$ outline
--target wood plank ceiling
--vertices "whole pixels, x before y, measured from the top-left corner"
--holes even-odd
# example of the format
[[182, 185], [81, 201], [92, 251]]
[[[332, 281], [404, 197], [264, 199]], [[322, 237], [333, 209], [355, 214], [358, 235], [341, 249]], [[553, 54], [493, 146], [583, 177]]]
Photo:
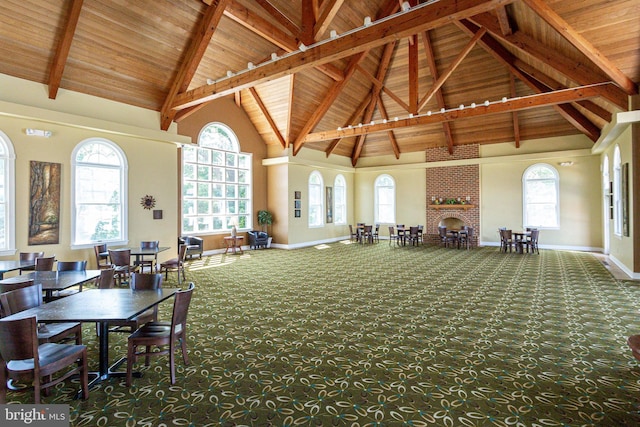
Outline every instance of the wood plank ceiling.
[[629, 97], [637, 94], [640, 77], [640, 0], [458, 0], [422, 1], [375, 0], [359, 1], [329, 0], [114, 0], [4, 0], [0, 20], [0, 72], [48, 85], [50, 98], [56, 99], [61, 89], [80, 92], [161, 112], [158, 127], [164, 129], [215, 99], [231, 95], [246, 112], [266, 143], [292, 148], [295, 155], [303, 147], [350, 158], [354, 166], [360, 157], [403, 154], [440, 146], [452, 153], [458, 144], [512, 142], [562, 135], [583, 134], [595, 142], [615, 112], [627, 109]]

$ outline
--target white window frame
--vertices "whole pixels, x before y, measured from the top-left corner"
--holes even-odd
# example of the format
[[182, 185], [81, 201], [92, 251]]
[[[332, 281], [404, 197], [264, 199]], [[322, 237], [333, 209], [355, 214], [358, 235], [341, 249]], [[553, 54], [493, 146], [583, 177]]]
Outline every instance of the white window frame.
[[[80, 249], [92, 247], [97, 244], [108, 243], [111, 245], [124, 245], [128, 243], [128, 164], [126, 156], [123, 150], [114, 142], [104, 138], [96, 137], [92, 137], [84, 140], [77, 144], [71, 155], [71, 205], [71, 249]], [[76, 191], [77, 180], [76, 176], [78, 163], [76, 159], [79, 151], [83, 148], [83, 146], [90, 143], [100, 143], [108, 146], [118, 155], [120, 162], [119, 166], [101, 164], [97, 163], [88, 164], [98, 169], [118, 169], [120, 177], [120, 189], [121, 223], [122, 231], [119, 239], [107, 240], [85, 241], [81, 242], [77, 241], [76, 229], [79, 219], [77, 215], [78, 206], [76, 201], [77, 189]]]
[[619, 237], [622, 237], [622, 185], [622, 169], [621, 154], [619, 145], [616, 145], [614, 149], [613, 168], [613, 188], [614, 210], [614, 234]]
[[[309, 176], [308, 181], [309, 207], [308, 205], [308, 224], [309, 228], [319, 228], [325, 225], [324, 217], [325, 215], [324, 204], [325, 206], [324, 197], [324, 181], [322, 175], [317, 171], [312, 171]], [[318, 221], [313, 223], [312, 222], [314, 216], [311, 212], [316, 211], [318, 212]], [[317, 200], [314, 200], [314, 195], [317, 191]], [[317, 178], [318, 182], [314, 182], [314, 178]]]
[[[552, 166], [545, 163], [538, 163], [528, 167], [524, 172], [522, 178], [522, 185], [523, 221], [523, 227], [533, 227], [541, 229], [560, 229], [560, 211], [559, 172]], [[545, 178], [544, 181], [546, 181], [553, 180], [555, 188], [555, 201], [553, 201], [555, 208], [555, 218], [556, 224], [551, 226], [538, 224], [534, 223], [528, 218], [527, 199], [528, 188], [527, 183], [533, 181], [542, 181], [544, 180], [537, 180], [528, 178], [529, 173], [533, 170], [539, 168], [543, 168], [547, 169], [553, 173], [553, 178]]]
[[[196, 161], [187, 161], [185, 157], [186, 150], [182, 149], [182, 184], [181, 188], [182, 200], [180, 226], [182, 235], [205, 235], [228, 234], [234, 225], [240, 231], [247, 231], [253, 229], [253, 172], [252, 168], [253, 162], [252, 153], [242, 153], [238, 137], [231, 127], [221, 122], [211, 122], [203, 126], [198, 137], [198, 146], [189, 148], [208, 151], [209, 159], [214, 159], [214, 154], [222, 156], [223, 164], [200, 162], [196, 150]], [[231, 146], [229, 151], [219, 147], [207, 147], [204, 138], [209, 127], [218, 127], [223, 129]], [[198, 166], [224, 169], [224, 180], [217, 180], [212, 173], [208, 180], [201, 179], [197, 172]], [[197, 188], [198, 184], [222, 186], [222, 197], [216, 197], [211, 193], [205, 197], [199, 196]], [[201, 201], [211, 204], [212, 211], [208, 214], [198, 214], [197, 204]], [[185, 175], [186, 164], [192, 164], [196, 169], [195, 180]], [[192, 197], [185, 195], [185, 186], [189, 183], [195, 185], [195, 193]], [[236, 186], [235, 197], [227, 197], [227, 185]], [[241, 185], [248, 187], [246, 193], [249, 198], [240, 198], [239, 189]], [[199, 221], [209, 222], [209, 230], [198, 229]], [[228, 154], [233, 155], [236, 161], [235, 165], [226, 164]], [[184, 228], [189, 217], [194, 221], [193, 230]], [[246, 202], [246, 213], [242, 214], [238, 212], [241, 202]], [[227, 170], [234, 172], [235, 181], [227, 181]], [[241, 156], [246, 158], [246, 167], [242, 167], [237, 163]], [[194, 204], [194, 210], [191, 214], [187, 212], [187, 202]], [[241, 172], [245, 173], [246, 183], [241, 183], [238, 179]], [[230, 202], [235, 203], [236, 212], [228, 212]], [[221, 212], [213, 212], [214, 205], [219, 206]], [[245, 225], [241, 224], [240, 217], [246, 218]], [[220, 228], [216, 228], [216, 224], [220, 224]]]
[[0, 204], [0, 209], [4, 210], [4, 223], [3, 225], [5, 232], [4, 246], [0, 246], [0, 256], [13, 255], [17, 252], [15, 245], [15, 153], [13, 145], [10, 139], [4, 132], [0, 131], [0, 143], [2, 147], [2, 153], [0, 156], [0, 162], [4, 162], [4, 173], [2, 178], [4, 183], [4, 188], [0, 187], [0, 192], [4, 191], [4, 203]]
[[333, 197], [334, 205], [334, 224], [339, 225], [347, 225], [347, 201], [346, 180], [342, 174], [338, 174], [334, 180], [334, 193]]
[[[379, 224], [396, 224], [396, 183], [394, 178], [390, 175], [386, 174], [382, 174], [377, 177], [374, 182], [374, 223]], [[390, 209], [392, 213], [393, 218], [381, 218], [380, 215], [380, 192], [384, 189], [390, 189], [394, 195], [391, 198], [392, 201]], [[388, 179], [391, 181], [391, 185], [383, 185], [382, 181]]]

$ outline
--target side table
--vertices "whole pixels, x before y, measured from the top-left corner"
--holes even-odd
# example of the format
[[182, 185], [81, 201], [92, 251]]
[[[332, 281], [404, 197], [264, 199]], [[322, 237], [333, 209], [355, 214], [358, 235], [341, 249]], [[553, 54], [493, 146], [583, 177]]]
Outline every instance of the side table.
[[224, 239], [226, 245], [225, 254], [232, 250], [232, 253], [235, 254], [239, 251], [240, 254], [243, 254], [242, 245], [243, 239], [244, 241], [244, 236], [225, 236]]

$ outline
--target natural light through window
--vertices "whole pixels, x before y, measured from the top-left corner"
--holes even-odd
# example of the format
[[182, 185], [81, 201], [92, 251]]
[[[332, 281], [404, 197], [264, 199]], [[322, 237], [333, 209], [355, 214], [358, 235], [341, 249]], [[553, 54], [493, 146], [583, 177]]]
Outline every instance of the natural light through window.
[[323, 180], [321, 175], [318, 171], [314, 171], [310, 174], [308, 183], [309, 199], [309, 214], [308, 223], [309, 227], [320, 227], [324, 225], [324, 221]]
[[374, 222], [379, 223], [395, 224], [395, 182], [391, 176], [386, 174], [384, 174], [377, 177], [374, 184], [375, 190], [375, 203]]
[[116, 144], [105, 139], [95, 138], [84, 141], [77, 145], [72, 155], [73, 184], [73, 234], [72, 241], [74, 245], [85, 245], [106, 242], [112, 243], [125, 241], [127, 237], [126, 209], [127, 165], [124, 153]]
[[334, 183], [334, 223], [337, 225], [343, 225], [347, 223], [347, 214], [346, 191], [346, 183], [345, 179], [343, 175], [340, 174], [336, 176]]
[[226, 125], [219, 123], [210, 123], [204, 127], [200, 133], [198, 146], [186, 146], [182, 148], [183, 172], [182, 194], [183, 198], [182, 213], [182, 234], [226, 232], [235, 225], [240, 230], [252, 229], [252, 155], [247, 153], [241, 153], [238, 140], [234, 132]]
[[614, 234], [618, 236], [622, 236], [622, 169], [620, 149], [618, 145], [616, 145], [614, 150], [613, 169], [613, 199], [614, 203], [613, 207], [614, 211]]
[[559, 179], [557, 171], [552, 166], [545, 164], [536, 164], [528, 167], [523, 176], [523, 227], [548, 228], [559, 228]]
[[11, 252], [6, 252], [13, 250], [15, 246], [15, 223], [14, 176], [15, 156], [13, 147], [7, 135], [0, 131], [0, 255], [5, 255], [14, 254]]

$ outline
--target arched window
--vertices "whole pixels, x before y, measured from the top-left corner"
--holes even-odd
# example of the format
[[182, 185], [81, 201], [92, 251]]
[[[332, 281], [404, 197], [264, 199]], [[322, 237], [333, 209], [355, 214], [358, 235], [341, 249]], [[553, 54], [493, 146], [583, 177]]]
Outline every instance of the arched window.
[[390, 175], [384, 174], [377, 177], [374, 184], [375, 197], [374, 216], [374, 223], [380, 223], [395, 224], [395, 181]]
[[613, 168], [613, 198], [614, 206], [613, 204], [614, 214], [614, 235], [622, 236], [622, 169], [620, 149], [617, 144], [614, 149]]
[[523, 227], [549, 228], [559, 228], [559, 177], [556, 169], [547, 164], [535, 164], [526, 169], [523, 175]]
[[92, 245], [99, 242], [118, 243], [125, 243], [128, 238], [127, 221], [127, 162], [123, 151], [115, 144], [108, 140], [100, 138], [92, 138], [81, 142], [75, 148], [72, 154], [72, 245], [79, 246]]
[[252, 228], [252, 154], [241, 153], [237, 136], [229, 127], [221, 123], [211, 123], [203, 127], [198, 138], [198, 146], [185, 146], [182, 150], [183, 179], [182, 186], [183, 203], [182, 208], [182, 234], [226, 232], [235, 225], [239, 230], [247, 230]]
[[309, 227], [320, 227], [324, 225], [324, 211], [323, 186], [323, 180], [321, 175], [318, 171], [314, 171], [310, 174], [308, 182], [309, 202], [309, 216], [308, 221]]
[[15, 248], [15, 153], [12, 144], [7, 135], [0, 131], [0, 255], [13, 255]]
[[347, 210], [346, 183], [345, 179], [343, 175], [340, 174], [335, 177], [334, 183], [334, 223], [339, 225], [343, 225], [347, 223]]

